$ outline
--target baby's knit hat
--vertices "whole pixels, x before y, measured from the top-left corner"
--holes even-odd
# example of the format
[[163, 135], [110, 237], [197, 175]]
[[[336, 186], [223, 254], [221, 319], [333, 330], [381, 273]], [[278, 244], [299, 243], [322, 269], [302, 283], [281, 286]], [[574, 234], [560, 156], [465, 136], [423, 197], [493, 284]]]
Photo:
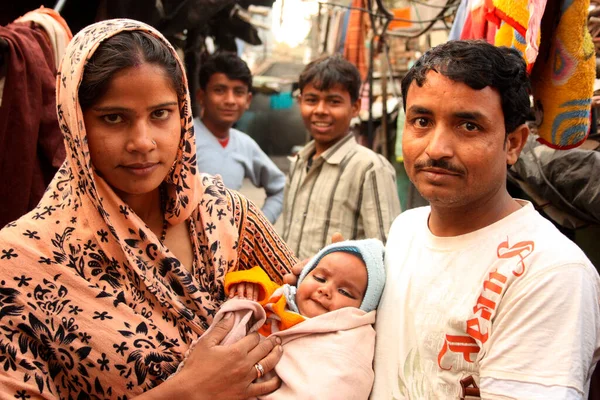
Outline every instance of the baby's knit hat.
[[367, 286], [360, 309], [368, 312], [376, 309], [378, 305], [385, 283], [385, 272], [383, 260], [384, 252], [384, 247], [381, 241], [377, 239], [364, 239], [362, 240], [349, 240], [331, 244], [325, 247], [314, 256], [303, 269], [299, 276], [297, 286], [299, 286], [306, 276], [316, 267], [323, 257], [331, 253], [340, 251], [350, 253], [355, 255], [362, 259], [366, 266], [368, 279]]

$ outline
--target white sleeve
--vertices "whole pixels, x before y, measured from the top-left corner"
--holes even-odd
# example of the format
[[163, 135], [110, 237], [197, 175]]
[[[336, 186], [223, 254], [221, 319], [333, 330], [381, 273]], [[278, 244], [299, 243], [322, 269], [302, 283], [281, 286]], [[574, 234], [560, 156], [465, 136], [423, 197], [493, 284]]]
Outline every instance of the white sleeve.
[[[579, 264], [570, 264], [547, 268], [542, 271], [514, 284], [508, 288], [493, 320], [489, 339], [484, 346], [484, 355], [480, 362], [480, 389], [482, 398], [514, 398], [538, 398], [551, 399], [580, 398], [588, 391], [590, 378], [599, 356], [600, 304], [598, 275], [591, 265]], [[537, 397], [531, 397], [531, 390], [537, 393]]]
[[583, 395], [573, 388], [561, 386], [546, 386], [538, 384], [521, 382], [509, 380], [498, 380], [490, 377], [481, 379], [480, 384], [482, 387], [486, 387], [486, 392], [481, 394], [481, 400], [506, 400], [510, 399], [545, 400], [583, 400]]

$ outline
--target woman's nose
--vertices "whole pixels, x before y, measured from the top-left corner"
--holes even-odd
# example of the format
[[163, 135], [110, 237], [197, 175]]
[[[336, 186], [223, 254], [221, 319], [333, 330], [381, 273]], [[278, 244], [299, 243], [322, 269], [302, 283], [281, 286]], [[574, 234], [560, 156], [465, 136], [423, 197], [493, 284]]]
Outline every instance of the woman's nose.
[[151, 137], [151, 130], [145, 122], [140, 122], [132, 128], [128, 142], [126, 148], [128, 152], [135, 152], [146, 153], [151, 151], [156, 148], [156, 144], [155, 140]]

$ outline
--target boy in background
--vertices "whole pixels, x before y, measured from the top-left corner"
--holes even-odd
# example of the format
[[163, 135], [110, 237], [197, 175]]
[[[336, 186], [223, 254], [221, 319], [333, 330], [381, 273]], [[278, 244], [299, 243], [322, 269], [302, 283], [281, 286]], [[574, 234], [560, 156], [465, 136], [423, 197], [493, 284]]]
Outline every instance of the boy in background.
[[282, 210], [283, 194], [285, 182], [285, 176], [251, 137], [233, 127], [250, 105], [251, 99], [252, 75], [246, 63], [233, 53], [222, 52], [211, 55], [202, 66], [199, 75], [199, 88], [196, 94], [196, 98], [201, 108], [201, 117], [194, 119], [198, 164], [199, 171], [221, 176], [226, 187], [237, 191], [241, 188], [244, 178], [249, 178], [255, 186], [264, 188], [267, 196], [262, 211], [271, 223], [275, 223]]
[[351, 119], [357, 115], [360, 109], [359, 93], [361, 82], [360, 74], [355, 66], [338, 55], [318, 58], [306, 66], [299, 79], [300, 97], [299, 101], [303, 122], [313, 138], [293, 159], [285, 188], [284, 203], [284, 223], [283, 238], [300, 259], [308, 258], [325, 246], [332, 233], [339, 232], [346, 239], [378, 238], [384, 243], [393, 220], [401, 212], [394, 168], [384, 157], [365, 147], [358, 144], [349, 130]]

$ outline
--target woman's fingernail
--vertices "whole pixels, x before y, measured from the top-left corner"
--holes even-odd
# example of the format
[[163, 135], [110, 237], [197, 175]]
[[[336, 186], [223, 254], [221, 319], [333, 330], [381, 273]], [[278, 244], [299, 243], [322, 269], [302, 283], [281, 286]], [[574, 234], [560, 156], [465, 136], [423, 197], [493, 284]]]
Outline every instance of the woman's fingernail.
[[282, 342], [281, 338], [278, 336], [277, 335], [276, 339], [275, 339], [277, 344], [280, 345]]

